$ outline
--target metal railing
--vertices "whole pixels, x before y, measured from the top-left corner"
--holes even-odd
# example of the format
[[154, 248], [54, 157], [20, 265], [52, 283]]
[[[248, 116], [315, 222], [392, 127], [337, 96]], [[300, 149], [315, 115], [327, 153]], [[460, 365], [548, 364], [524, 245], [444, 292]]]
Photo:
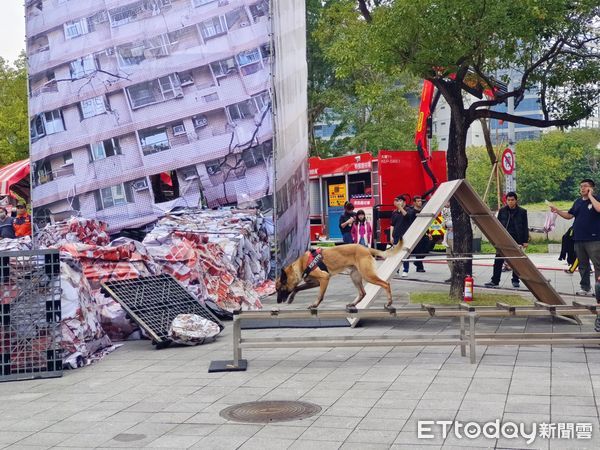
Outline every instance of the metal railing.
[[[470, 363], [476, 363], [476, 345], [557, 345], [600, 344], [600, 333], [571, 332], [567, 333], [558, 332], [512, 333], [476, 333], [476, 319], [487, 317], [507, 318], [514, 317], [557, 317], [572, 322], [578, 323], [578, 317], [585, 315], [597, 316], [600, 312], [600, 306], [582, 304], [574, 301], [573, 306], [565, 305], [551, 305], [536, 301], [533, 306], [517, 307], [498, 302], [495, 307], [474, 307], [466, 303], [455, 306], [442, 306], [424, 305], [420, 308], [361, 309], [350, 308], [345, 310], [316, 309], [306, 310], [234, 311], [233, 334], [233, 359], [229, 361], [214, 361], [215, 367], [219, 367], [224, 371], [246, 370], [247, 362], [242, 357], [242, 349], [251, 348], [300, 348], [323, 347], [422, 346], [458, 345], [461, 349], [461, 356], [465, 356], [469, 346]], [[368, 336], [354, 335], [350, 336], [242, 338], [242, 320], [273, 320], [292, 319], [296, 320], [335, 319], [346, 319], [352, 321], [363, 319], [428, 319], [432, 317], [459, 319], [459, 327], [458, 334], [414, 334], [409, 338], [394, 336]]]

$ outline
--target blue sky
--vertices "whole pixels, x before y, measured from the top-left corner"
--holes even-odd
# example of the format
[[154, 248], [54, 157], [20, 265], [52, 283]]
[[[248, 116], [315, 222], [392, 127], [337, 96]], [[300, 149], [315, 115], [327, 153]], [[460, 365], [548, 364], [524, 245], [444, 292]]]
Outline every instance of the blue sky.
[[0, 56], [9, 61], [13, 61], [25, 46], [25, 28], [23, 0], [3, 0], [3, 9], [0, 15], [0, 28], [2, 36], [0, 40]]

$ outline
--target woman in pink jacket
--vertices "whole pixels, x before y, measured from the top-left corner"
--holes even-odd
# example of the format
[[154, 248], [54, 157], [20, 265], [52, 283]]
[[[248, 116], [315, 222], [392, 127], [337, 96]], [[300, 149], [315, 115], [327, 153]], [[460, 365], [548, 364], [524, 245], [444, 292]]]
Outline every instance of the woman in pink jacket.
[[356, 214], [356, 220], [352, 226], [351, 233], [354, 243], [357, 243], [367, 247], [371, 247], [372, 241], [372, 228], [370, 222], [366, 220], [366, 216], [364, 210], [358, 210]]

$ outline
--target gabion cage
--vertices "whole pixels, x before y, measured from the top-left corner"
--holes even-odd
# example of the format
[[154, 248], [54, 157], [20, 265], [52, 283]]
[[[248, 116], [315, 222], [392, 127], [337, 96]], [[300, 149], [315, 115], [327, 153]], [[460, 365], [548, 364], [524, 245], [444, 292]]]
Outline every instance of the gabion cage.
[[59, 252], [55, 250], [40, 250], [36, 251], [0, 252], [0, 381], [9, 381], [42, 378], [57, 377], [62, 376], [62, 353], [60, 347], [61, 297]]

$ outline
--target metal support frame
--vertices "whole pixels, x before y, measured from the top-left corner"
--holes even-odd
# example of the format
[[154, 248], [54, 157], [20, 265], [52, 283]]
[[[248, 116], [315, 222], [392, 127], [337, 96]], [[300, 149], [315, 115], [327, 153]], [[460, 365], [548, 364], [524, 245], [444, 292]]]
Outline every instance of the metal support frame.
[[[481, 317], [496, 317], [500, 318], [521, 317], [556, 317], [588, 315], [597, 316], [600, 312], [596, 307], [577, 303], [573, 306], [563, 305], [551, 305], [538, 301], [533, 306], [518, 307], [501, 303], [488, 307], [474, 307], [465, 302], [455, 306], [423, 305], [419, 308], [412, 307], [392, 309], [312, 310], [300, 310], [242, 311], [234, 312], [233, 329], [233, 357], [231, 361], [213, 361], [208, 372], [225, 371], [242, 371], [247, 369], [247, 360], [242, 359], [242, 349], [247, 348], [305, 348], [328, 347], [423, 346], [460, 345], [461, 356], [467, 356], [466, 347], [469, 346], [470, 363], [477, 363], [476, 345], [557, 345], [600, 344], [600, 333], [547, 332], [529, 333], [476, 333], [476, 320]], [[398, 336], [328, 336], [249, 338], [242, 338], [241, 322], [246, 319], [250, 320], [255, 319], [313, 319], [316, 317], [324, 319], [345, 318], [349, 320], [372, 319], [430, 318], [434, 317], [459, 318], [459, 334], [416, 334], [408, 337]]]

